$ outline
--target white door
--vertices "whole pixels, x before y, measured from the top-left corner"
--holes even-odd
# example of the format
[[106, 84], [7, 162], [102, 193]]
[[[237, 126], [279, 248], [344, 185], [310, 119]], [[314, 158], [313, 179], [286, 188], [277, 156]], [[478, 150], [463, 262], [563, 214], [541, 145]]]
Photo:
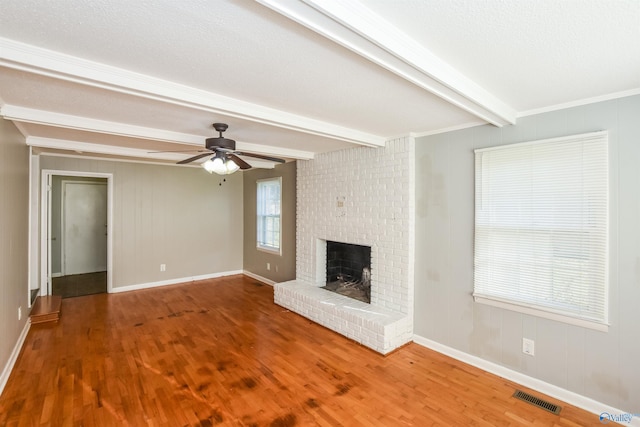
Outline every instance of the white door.
[[79, 274], [102, 271], [106, 271], [107, 267], [107, 187], [106, 183], [63, 181], [62, 185], [63, 193], [62, 213], [63, 223], [63, 270], [65, 275]]

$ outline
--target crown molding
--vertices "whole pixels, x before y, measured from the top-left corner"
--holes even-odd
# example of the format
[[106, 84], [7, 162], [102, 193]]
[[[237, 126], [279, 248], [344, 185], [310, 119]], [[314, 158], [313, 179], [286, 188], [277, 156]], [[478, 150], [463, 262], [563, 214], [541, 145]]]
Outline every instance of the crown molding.
[[417, 138], [456, 131], [470, 128], [483, 125], [487, 123], [480, 121], [473, 121], [475, 122], [470, 122], [458, 125], [445, 128], [438, 129], [430, 131], [421, 132], [417, 132], [413, 135]]
[[320, 136], [365, 146], [380, 147], [384, 146], [384, 137], [379, 136], [340, 126], [303, 116], [240, 100], [115, 67], [91, 61], [0, 37], [0, 66], [88, 86], [144, 98], [251, 121], [308, 134]]
[[556, 111], [564, 109], [586, 105], [616, 99], [632, 96], [640, 94], [640, 88], [639, 88], [593, 97], [545, 107], [541, 108], [524, 111], [516, 113], [518, 118], [539, 114]]
[[335, 42], [421, 88], [451, 103], [485, 121], [498, 126], [516, 123], [516, 114], [514, 109], [472, 81], [433, 53], [358, 1], [312, 0], [257, 0], [263, 5]]

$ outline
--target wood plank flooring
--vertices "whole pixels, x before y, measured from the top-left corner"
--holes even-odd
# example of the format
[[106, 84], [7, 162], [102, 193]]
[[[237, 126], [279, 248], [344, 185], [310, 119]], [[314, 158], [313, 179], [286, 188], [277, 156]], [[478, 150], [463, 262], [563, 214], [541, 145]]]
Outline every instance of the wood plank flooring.
[[60, 296], [52, 295], [45, 296], [41, 296], [37, 298], [30, 314], [31, 323], [35, 324], [47, 322], [56, 322], [60, 319], [62, 298]]
[[119, 294], [101, 294], [62, 300], [64, 315], [56, 325], [33, 325], [0, 400], [0, 426], [282, 426], [492, 426], [497, 425], [558, 426], [599, 425], [597, 416], [549, 398], [564, 407], [559, 417], [510, 397], [517, 385], [412, 343], [384, 357], [273, 303], [273, 289], [243, 275]]

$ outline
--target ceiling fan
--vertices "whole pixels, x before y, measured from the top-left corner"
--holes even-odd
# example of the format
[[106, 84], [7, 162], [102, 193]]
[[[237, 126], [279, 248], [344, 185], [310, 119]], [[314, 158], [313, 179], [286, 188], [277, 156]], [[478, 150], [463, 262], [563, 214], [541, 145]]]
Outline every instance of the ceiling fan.
[[199, 152], [199, 154], [176, 163], [179, 164], [187, 164], [204, 157], [213, 156], [201, 165], [210, 173], [214, 172], [221, 175], [225, 175], [233, 173], [240, 169], [245, 170], [253, 167], [238, 156], [243, 156], [256, 158], [278, 163], [285, 163], [284, 159], [250, 153], [235, 151], [235, 140], [225, 138], [222, 134], [228, 129], [228, 125], [224, 123], [214, 123], [213, 127], [219, 133], [218, 137], [207, 138], [205, 142], [205, 149], [181, 151], [182, 152]]

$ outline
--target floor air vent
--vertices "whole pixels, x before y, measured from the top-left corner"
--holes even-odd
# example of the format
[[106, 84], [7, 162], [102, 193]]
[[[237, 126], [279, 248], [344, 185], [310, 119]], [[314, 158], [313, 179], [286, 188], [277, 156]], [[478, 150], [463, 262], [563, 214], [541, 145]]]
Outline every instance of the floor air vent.
[[513, 396], [518, 399], [557, 415], [559, 415], [562, 408], [559, 406], [541, 399], [520, 390], [516, 390]]

